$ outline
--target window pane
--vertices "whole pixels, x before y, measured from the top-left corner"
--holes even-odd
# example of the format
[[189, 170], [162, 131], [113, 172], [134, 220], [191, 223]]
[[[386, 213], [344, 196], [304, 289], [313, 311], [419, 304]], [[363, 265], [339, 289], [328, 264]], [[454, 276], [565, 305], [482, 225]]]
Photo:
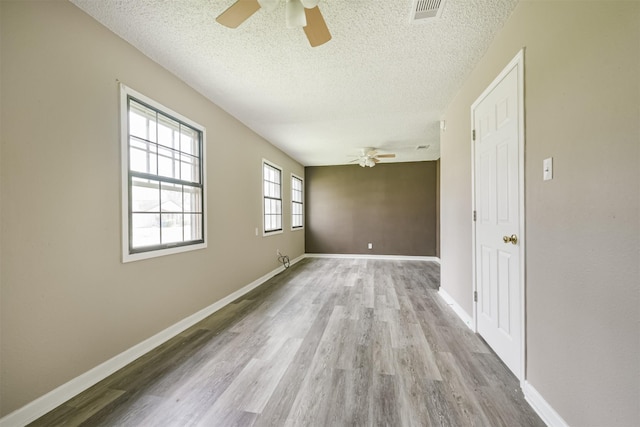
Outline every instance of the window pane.
[[161, 214], [162, 236], [162, 243], [164, 244], [168, 243], [183, 242], [183, 233], [182, 214]]
[[184, 185], [183, 203], [184, 211], [187, 212], [198, 213], [202, 213], [202, 192], [201, 188]]
[[184, 216], [184, 235], [185, 241], [194, 240], [202, 240], [203, 233], [202, 232], [202, 214], [189, 214]]
[[171, 212], [182, 213], [183, 209], [183, 204], [182, 185], [167, 183], [162, 182], [161, 187], [161, 212]]
[[140, 172], [153, 174], [157, 174], [157, 161], [156, 146], [155, 144], [133, 138], [130, 139], [129, 160], [130, 170]]
[[140, 247], [156, 245], [160, 244], [160, 214], [142, 213], [134, 213], [132, 216], [131, 226], [132, 240], [131, 244], [133, 248], [140, 248]]
[[160, 202], [159, 182], [152, 180], [146, 180], [138, 178], [132, 178], [131, 199], [131, 212], [159, 212]]
[[186, 126], [182, 125], [180, 129], [181, 129], [180, 138], [180, 149], [182, 152], [196, 156], [199, 156], [199, 133], [195, 130]]
[[129, 100], [130, 105], [129, 114], [129, 134], [154, 142], [156, 141], [156, 111], [141, 104], [132, 99]]
[[179, 149], [179, 124], [178, 122], [163, 115], [158, 115], [158, 143], [167, 147]]
[[181, 173], [180, 179], [191, 182], [200, 182], [200, 170], [199, 159], [195, 157], [188, 155], [183, 154], [180, 156], [181, 160]]
[[180, 165], [179, 156], [175, 151], [161, 147], [158, 147], [158, 175], [174, 178], [179, 178], [179, 169]]
[[281, 201], [275, 201], [276, 213], [280, 215], [281, 215], [282, 211], [282, 205]]

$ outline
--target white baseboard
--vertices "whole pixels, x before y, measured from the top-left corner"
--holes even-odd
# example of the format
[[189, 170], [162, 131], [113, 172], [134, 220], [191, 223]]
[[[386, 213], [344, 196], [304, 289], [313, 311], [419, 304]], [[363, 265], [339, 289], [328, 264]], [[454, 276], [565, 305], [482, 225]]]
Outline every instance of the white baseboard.
[[445, 302], [446, 304], [450, 306], [462, 321], [474, 332], [475, 332], [474, 322], [472, 317], [468, 315], [464, 309], [440, 286], [438, 293]]
[[[0, 419], [0, 427], [11, 427], [24, 426], [49, 412], [75, 396], [172, 338], [264, 283], [276, 275], [282, 272], [285, 268], [281, 266], [222, 299], [182, 320], [86, 372]], [[289, 262], [291, 266], [306, 256], [302, 255]]]
[[380, 255], [358, 254], [328, 254], [310, 253], [306, 253], [305, 256], [307, 258], [328, 258], [351, 259], [367, 259], [390, 260], [419, 261], [425, 261], [436, 262], [440, 265], [440, 258], [436, 257], [424, 256], [415, 256], [393, 255]]
[[525, 381], [522, 389], [526, 400], [535, 411], [546, 424], [551, 427], [570, 427], [564, 420], [542, 396], [529, 382]]

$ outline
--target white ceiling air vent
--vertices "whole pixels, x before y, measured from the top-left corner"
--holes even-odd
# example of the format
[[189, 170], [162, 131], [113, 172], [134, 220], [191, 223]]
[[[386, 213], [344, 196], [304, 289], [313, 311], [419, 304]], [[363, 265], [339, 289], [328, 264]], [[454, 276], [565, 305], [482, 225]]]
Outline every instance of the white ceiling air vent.
[[446, 0], [413, 0], [414, 7], [412, 13], [412, 21], [421, 21], [425, 19], [432, 18], [439, 18], [442, 12]]

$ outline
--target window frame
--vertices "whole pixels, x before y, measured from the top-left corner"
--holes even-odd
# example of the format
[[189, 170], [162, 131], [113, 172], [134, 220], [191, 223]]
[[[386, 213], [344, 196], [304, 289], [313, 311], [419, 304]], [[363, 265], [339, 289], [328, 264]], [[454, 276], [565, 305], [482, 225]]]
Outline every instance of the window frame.
[[[304, 179], [292, 173], [291, 174], [291, 231], [303, 230], [305, 223], [305, 215], [304, 210], [305, 202]], [[294, 226], [294, 214], [295, 216], [294, 204], [299, 204], [302, 209], [301, 218], [302, 216], [302, 225], [298, 226]], [[293, 196], [294, 188], [293, 183], [295, 178], [300, 181], [301, 189], [300, 191], [302, 200], [299, 202], [295, 201]]]
[[[121, 175], [122, 245], [122, 262], [124, 263], [202, 249], [207, 248], [207, 216], [208, 212], [206, 192], [207, 188], [206, 177], [206, 128], [190, 119], [170, 109], [156, 101], [136, 91], [121, 83], [120, 87], [121, 169]], [[132, 231], [130, 222], [132, 217], [131, 204], [132, 175], [130, 170], [129, 155], [130, 142], [129, 125], [129, 99], [133, 99], [137, 103], [150, 108], [167, 117], [182, 123], [201, 134], [199, 159], [200, 165], [200, 186], [202, 198], [202, 238], [195, 241], [168, 243], [151, 246], [142, 249], [132, 249]], [[179, 179], [164, 177], [158, 174], [157, 179], [160, 185], [167, 183], [178, 183]]]
[[[283, 221], [284, 217], [283, 204], [283, 168], [266, 159], [262, 159], [261, 168], [261, 172], [262, 180], [261, 178], [262, 196], [262, 223], [263, 237], [284, 233], [284, 226]], [[271, 197], [269, 199], [280, 201], [280, 223], [281, 227], [278, 229], [267, 230], [266, 221], [265, 202], [268, 196], [265, 193], [265, 165], [270, 167], [279, 171], [280, 175], [280, 198], [276, 199]]]

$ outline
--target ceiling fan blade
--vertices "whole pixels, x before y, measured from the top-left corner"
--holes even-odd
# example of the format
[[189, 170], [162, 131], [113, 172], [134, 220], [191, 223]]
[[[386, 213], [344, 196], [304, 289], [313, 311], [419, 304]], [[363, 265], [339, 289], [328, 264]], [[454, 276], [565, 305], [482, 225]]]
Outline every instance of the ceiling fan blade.
[[374, 149], [370, 149], [369, 151], [365, 153], [365, 156], [370, 157], [377, 156], [375, 155], [379, 152], [378, 151]]
[[239, 0], [231, 6], [216, 18], [217, 22], [229, 28], [236, 28], [261, 8], [258, 0]]
[[394, 158], [397, 156], [394, 154], [380, 154], [375, 157], [379, 158]]
[[380, 163], [380, 160], [376, 158], [372, 158], [373, 162], [377, 164], [378, 163]]
[[328, 42], [332, 38], [325, 21], [318, 7], [316, 7], [309, 9], [304, 8], [307, 24], [304, 28], [305, 33], [309, 42], [312, 47], [316, 47]]

